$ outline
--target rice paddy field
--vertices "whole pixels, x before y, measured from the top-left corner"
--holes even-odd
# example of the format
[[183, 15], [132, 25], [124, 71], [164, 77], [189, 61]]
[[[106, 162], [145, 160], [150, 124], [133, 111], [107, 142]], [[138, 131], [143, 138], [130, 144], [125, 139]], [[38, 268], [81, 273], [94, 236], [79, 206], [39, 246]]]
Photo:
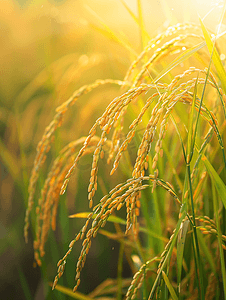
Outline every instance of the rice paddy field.
[[217, 300], [226, 299], [226, 158], [225, 154], [226, 140], [226, 32], [225, 1], [111, 0], [48, 0], [1, 0], [0, 29], [1, 34], [0, 63], [1, 76], [0, 87], [0, 239], [0, 292], [2, 299], [71, 299], [92, 300], [128, 299]]

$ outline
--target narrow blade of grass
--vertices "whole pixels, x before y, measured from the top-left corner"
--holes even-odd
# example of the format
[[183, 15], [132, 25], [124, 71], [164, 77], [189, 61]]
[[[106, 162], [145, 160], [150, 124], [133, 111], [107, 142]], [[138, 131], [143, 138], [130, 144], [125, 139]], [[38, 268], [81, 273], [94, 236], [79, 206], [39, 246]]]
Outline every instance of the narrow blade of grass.
[[[217, 231], [218, 235], [217, 235], [219, 250], [220, 254], [220, 258], [222, 275], [223, 285], [224, 295], [224, 299], [226, 300], [226, 275], [225, 262], [223, 250], [222, 245], [222, 235], [220, 227], [219, 212], [219, 206], [214, 183], [212, 184], [212, 188], [213, 200], [215, 215], [216, 219]], [[212, 180], [213, 181], [213, 178], [211, 178]], [[225, 195], [226, 197], [226, 194]]]
[[[69, 296], [75, 299], [84, 300], [93, 300], [93, 298], [91, 298], [88, 296], [76, 291], [77, 292], [73, 292], [72, 289], [68, 288], [65, 287], [58, 284], [55, 288], [57, 290], [63, 293], [64, 294]], [[52, 286], [52, 283], [49, 283], [50, 286]]]
[[190, 162], [186, 165], [188, 184], [190, 193], [191, 203], [192, 212], [193, 222], [193, 227], [194, 245], [195, 265], [197, 280], [199, 283], [199, 298], [203, 300], [204, 300], [205, 296], [204, 291], [204, 284], [203, 267], [200, 254], [199, 245], [198, 241], [195, 217], [195, 211], [194, 202], [192, 185], [191, 178]]
[[136, 51], [123, 39], [118, 37], [116, 33], [111, 29], [109, 27], [100, 17], [100, 16], [87, 5], [85, 5], [86, 9], [93, 15], [104, 28], [105, 29], [102, 29], [97, 26], [93, 24], [89, 23], [91, 27], [92, 27], [97, 30], [103, 34], [108, 38], [115, 41], [117, 43], [121, 45], [129, 51], [135, 58], [137, 55]]
[[[213, 43], [209, 34], [205, 26], [200, 18], [199, 19], [203, 33], [210, 55], [212, 54], [212, 60], [217, 70], [217, 73], [221, 82], [224, 91], [226, 94], [226, 72], [220, 59], [220, 57], [215, 47], [214, 43]], [[213, 51], [213, 55], [212, 53]]]
[[165, 267], [168, 260], [171, 256], [177, 237], [181, 224], [184, 219], [187, 212], [186, 209], [186, 205], [183, 205], [181, 209], [181, 216], [177, 223], [176, 229], [175, 230], [174, 235], [172, 239], [170, 247], [167, 254], [166, 255], [165, 260], [164, 260], [156, 278], [151, 291], [149, 295], [148, 300], [153, 299], [154, 294], [156, 290], [158, 282], [159, 282], [160, 277], [162, 274], [162, 272]]
[[147, 45], [148, 41], [147, 37], [146, 37], [144, 21], [143, 16], [143, 12], [141, 4], [141, 0], [137, 0], [138, 14], [139, 18], [138, 16], [139, 24], [140, 32], [141, 46], [142, 52], [144, 48]]
[[180, 140], [181, 144], [184, 157], [184, 158], [186, 162], [186, 153], [184, 145], [183, 140], [180, 133], [176, 122], [172, 115], [171, 114], [171, 119], [173, 123], [175, 128]]
[[[120, 1], [128, 12], [133, 19], [138, 25], [139, 26], [140, 26], [140, 22], [138, 17], [134, 14], [127, 4], [122, 0], [120, 0]], [[144, 25], [142, 28], [142, 32], [144, 39], [145, 43], [144, 46], [151, 38], [147, 31], [146, 30]]]
[[178, 290], [180, 294], [181, 273], [182, 273], [183, 254], [184, 252], [185, 241], [188, 229], [189, 224], [189, 220], [185, 220], [184, 223], [181, 224], [181, 227], [178, 235], [177, 248], [177, 280]]
[[[116, 216], [111, 215], [108, 217], [108, 221], [111, 222], [118, 223], [116, 224], [126, 225], [126, 221], [123, 219]], [[87, 218], [90, 213], [88, 212], [84, 212], [75, 214], [69, 216], [69, 218]], [[93, 217], [93, 219], [98, 215], [96, 214], [94, 214]]]
[[214, 184], [221, 199], [225, 208], [226, 208], [226, 187], [224, 183], [215, 170], [205, 155], [203, 155], [202, 160], [203, 161], [210, 176]]
[[[180, 64], [186, 60], [194, 54], [205, 46], [206, 46], [206, 42], [204, 41], [190, 48], [185, 51], [180, 55], [170, 64], [160, 72], [159, 72], [158, 76], [155, 77], [154, 82], [155, 83], [156, 83], [164, 76], [172, 70], [172, 69]], [[219, 38], [225, 34], [226, 34], [226, 32], [222, 32], [224, 33], [217, 35], [216, 39]]]
[[[192, 148], [188, 154], [187, 161], [187, 167], [188, 181], [190, 194], [192, 211], [193, 221], [194, 246], [195, 262], [196, 273], [197, 279], [199, 283], [199, 297], [203, 300], [204, 300], [205, 297], [204, 292], [205, 294], [204, 287], [204, 280], [203, 267], [200, 254], [199, 245], [196, 227], [195, 214], [194, 201], [192, 185], [191, 176], [190, 164], [193, 154], [195, 146], [195, 142], [197, 131], [200, 114], [203, 101], [207, 83], [207, 81], [209, 74], [213, 55], [213, 51], [212, 51], [205, 80], [204, 84], [201, 98], [197, 117], [196, 120], [194, 133], [193, 140], [192, 137], [192, 133], [187, 133], [191, 136], [188, 147]], [[197, 87], [197, 83], [198, 77], [197, 78], [193, 96], [193, 101], [194, 103], [194, 96], [196, 100]], [[192, 128], [192, 124], [190, 129], [189, 130], [193, 129]]]
[[171, 296], [173, 300], [178, 300], [178, 298], [175, 292], [173, 287], [170, 282], [167, 276], [164, 271], [162, 271], [162, 275], [165, 282], [169, 290]]
[[199, 230], [197, 230], [197, 234], [199, 242], [200, 247], [202, 250], [202, 251], [205, 255], [205, 256], [209, 263], [212, 270], [215, 275], [217, 274], [216, 271], [216, 267], [212, 254], [209, 249], [205, 242], [205, 240], [202, 234]]
[[177, 66], [186, 60], [190, 57], [195, 53], [201, 49], [206, 45], [206, 42], [202, 42], [192, 47], [185, 51], [180, 55], [170, 64], [163, 70], [160, 72], [159, 72], [158, 76], [155, 77], [154, 82], [156, 83], [164, 76], [169, 72], [175, 67]]
[[[188, 137], [187, 152], [186, 159], [188, 164], [191, 160], [193, 155], [194, 149], [195, 140], [196, 134], [197, 131], [194, 132], [194, 137], [193, 134], [193, 123], [195, 111], [195, 105], [197, 92], [198, 74], [197, 77], [195, 84], [193, 95], [193, 99], [192, 103], [190, 116], [189, 120], [188, 133]], [[197, 129], [196, 127], [195, 129]]]
[[[203, 102], [205, 92], [208, 78], [209, 77], [210, 69], [212, 60], [212, 56], [213, 52], [211, 55], [210, 61], [208, 67], [207, 73], [206, 75], [204, 84], [201, 97], [199, 106], [198, 111], [197, 117], [196, 119], [194, 132], [194, 136], [192, 140], [192, 146], [191, 144], [192, 151], [194, 151], [195, 143], [196, 136], [198, 128], [199, 119], [201, 111], [201, 109]], [[198, 77], [197, 78], [198, 80]], [[190, 164], [190, 161], [189, 162]]]

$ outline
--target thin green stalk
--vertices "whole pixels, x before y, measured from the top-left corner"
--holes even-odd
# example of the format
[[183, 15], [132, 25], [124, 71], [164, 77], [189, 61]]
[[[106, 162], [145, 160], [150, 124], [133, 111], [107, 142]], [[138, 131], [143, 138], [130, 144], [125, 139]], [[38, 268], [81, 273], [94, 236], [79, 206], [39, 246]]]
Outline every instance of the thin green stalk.
[[181, 280], [182, 272], [182, 268], [184, 252], [184, 249], [186, 237], [189, 223], [189, 220], [185, 220], [182, 224], [178, 235], [177, 246], [177, 291], [178, 289], [179, 298], [180, 298]]
[[162, 276], [164, 280], [163, 279], [164, 283], [164, 295], [165, 299], [168, 299], [169, 295], [168, 291], [169, 289], [168, 285], [165, 279], [167, 278], [165, 277], [164, 279], [164, 273], [167, 277], [168, 281], [169, 281], [168, 277], [169, 275], [170, 265], [170, 261], [168, 261], [166, 272], [166, 275], [163, 270], [162, 275]]
[[199, 269], [199, 280], [201, 295], [201, 299], [204, 300], [205, 298], [204, 292], [203, 273], [202, 267], [200, 254], [198, 240], [196, 228], [195, 214], [194, 207], [193, 195], [191, 179], [190, 165], [190, 161], [187, 165], [187, 169], [189, 186], [190, 192], [191, 202], [193, 221], [193, 231], [195, 244], [197, 255], [197, 261], [196, 268]]
[[207, 107], [205, 107], [206, 111], [208, 112], [208, 116], [209, 116], [214, 125], [214, 127], [217, 137], [222, 153], [223, 157], [224, 164], [224, 168], [226, 171], [226, 161], [224, 149], [223, 140], [220, 134], [220, 132], [216, 123], [216, 122], [211, 113]]
[[201, 295], [200, 284], [198, 271], [197, 264], [198, 266], [196, 251], [195, 243], [194, 239], [194, 235], [193, 233], [192, 240], [192, 245], [194, 256], [195, 266], [195, 270], [197, 285], [198, 287], [199, 299], [201, 299]]
[[[219, 56], [215, 46], [217, 37], [216, 35], [213, 42], [212, 42], [208, 32], [207, 31], [201, 19], [200, 20], [200, 21], [202, 29], [206, 42], [210, 55], [210, 60], [204, 85], [201, 99], [200, 104], [198, 116], [199, 117], [200, 112], [206, 86], [209, 75], [211, 63], [213, 61], [217, 70], [219, 78], [220, 78], [224, 91], [226, 91], [226, 84], [225, 79], [226, 73]], [[224, 164], [226, 170], [226, 160], [224, 150], [223, 142], [219, 132], [218, 133], [218, 138], [223, 155]], [[222, 11], [220, 23], [218, 27], [218, 30], [217, 35], [219, 34], [220, 26], [221, 26], [226, 7], [226, 3], [224, 3], [224, 7]], [[215, 125], [216, 129], [218, 130], [217, 126], [211, 114], [210, 115], [210, 116]], [[225, 113], [224, 104], [223, 106], [224, 113]], [[198, 122], [198, 118], [197, 117], [197, 121], [196, 126]]]
[[[62, 293], [58, 294], [60, 295], [60, 297], [67, 295], [71, 297], [69, 298], [72, 298], [80, 300], [93, 300], [93, 298], [92, 298], [87, 295], [85, 295], [81, 293], [76, 291], [77, 292], [73, 292], [72, 289], [67, 288], [58, 284], [55, 288], [57, 290]], [[50, 286], [52, 286], [52, 283], [49, 283]]]
[[[197, 229], [197, 233], [199, 241], [200, 248], [201, 248], [203, 253], [205, 253], [206, 260], [207, 260], [213, 273], [214, 273], [215, 277], [217, 277], [217, 273], [216, 266], [214, 260], [213, 253], [212, 253], [210, 248], [209, 245], [207, 247], [207, 242], [200, 230], [198, 230]], [[198, 229], [198, 227], [196, 228]]]
[[[186, 153], [183, 141], [179, 131], [176, 123], [172, 116], [171, 115], [171, 119], [173, 122], [181, 142], [184, 157], [186, 164], [186, 170], [185, 183], [183, 197], [183, 201], [185, 192], [187, 190], [186, 183], [188, 179], [189, 190], [190, 192], [192, 210], [193, 220], [192, 224], [194, 236], [194, 240], [195, 244], [194, 250], [196, 273], [198, 277], [197, 279], [199, 282], [199, 289], [201, 292], [200, 299], [204, 300], [203, 279], [203, 275], [199, 248], [197, 234], [196, 230], [195, 217], [194, 206], [193, 195], [191, 179], [190, 163], [192, 158], [196, 134], [197, 131], [198, 117], [197, 117], [193, 140], [191, 138], [192, 134], [191, 130], [193, 129], [189, 127], [189, 130], [188, 147], [187, 155]], [[195, 96], [193, 99], [193, 107], [195, 102], [196, 92], [194, 92]], [[192, 113], [191, 117], [193, 120], [193, 115]], [[198, 276], [198, 268], [199, 270], [199, 275], [201, 276]], [[202, 99], [204, 95], [204, 93], [203, 92]], [[201, 106], [201, 100], [200, 102], [200, 108]], [[197, 81], [196, 79], [196, 83], [197, 85]], [[199, 112], [198, 115], [199, 117]]]
[[170, 247], [168, 251], [160, 269], [159, 270], [158, 274], [154, 283], [151, 291], [149, 295], [148, 300], [153, 299], [154, 294], [158, 285], [159, 280], [161, 279], [162, 271], [165, 267], [167, 262], [170, 258], [173, 250], [173, 248], [176, 242], [177, 237], [180, 227], [180, 226], [186, 215], [186, 206], [183, 205], [181, 209], [181, 214], [180, 218], [177, 223], [176, 229], [175, 230], [174, 235], [172, 239]]
[[[194, 148], [196, 136], [198, 125], [198, 120], [200, 112], [200, 110], [198, 114], [195, 127], [194, 134], [193, 133], [193, 122], [195, 110], [195, 106], [197, 91], [198, 79], [199, 75], [198, 73], [196, 80], [193, 94], [193, 98], [191, 110], [189, 121], [188, 134], [187, 151], [186, 158], [187, 156], [186, 161], [190, 163], [192, 159], [194, 152]], [[199, 111], [201, 108], [202, 107], [199, 107]], [[200, 103], [201, 105], [201, 100]]]
[[147, 287], [146, 280], [147, 280], [145, 276], [143, 283], [143, 290], [142, 288], [143, 296], [143, 300], [146, 300], [147, 298]]

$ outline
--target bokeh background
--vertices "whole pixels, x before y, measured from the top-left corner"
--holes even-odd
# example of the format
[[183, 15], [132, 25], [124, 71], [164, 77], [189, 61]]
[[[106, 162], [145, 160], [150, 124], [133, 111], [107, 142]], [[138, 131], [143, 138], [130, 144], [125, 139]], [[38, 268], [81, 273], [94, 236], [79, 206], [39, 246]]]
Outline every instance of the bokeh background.
[[[67, 100], [73, 92], [84, 84], [91, 83], [97, 79], [122, 79], [131, 62], [142, 49], [139, 27], [132, 15], [138, 16], [137, 0], [70, 0], [66, 1], [28, 0], [1, 0], [0, 9], [0, 170], [0, 289], [1, 299], [68, 299], [55, 290], [53, 294], [45, 282], [52, 281], [56, 272], [56, 263], [67, 249], [68, 243], [73, 237], [77, 228], [82, 227], [83, 221], [70, 219], [66, 216], [74, 213], [88, 210], [86, 198], [91, 158], [86, 158], [71, 181], [66, 195], [61, 197], [58, 220], [59, 226], [48, 242], [42, 268], [34, 267], [32, 239], [32, 230], [30, 230], [29, 243], [25, 244], [23, 236], [23, 227], [28, 195], [28, 184], [37, 145], [46, 127], [52, 119], [57, 106]], [[151, 38], [163, 31], [169, 26], [181, 22], [193, 22], [198, 24], [198, 15], [202, 18], [209, 29], [216, 32], [223, 1], [141, 0], [145, 28]], [[69, 142], [86, 135], [96, 119], [107, 105], [118, 93], [118, 87], [102, 88], [78, 101], [67, 115], [63, 127], [57, 132], [55, 141], [42, 171], [36, 192], [38, 200], [41, 187], [51, 163], [61, 148]], [[84, 270], [80, 291], [88, 294], [107, 277], [116, 278], [118, 249], [117, 243], [100, 235], [94, 243]], [[68, 262], [67, 277], [60, 283], [72, 287], [75, 273], [74, 266], [79, 249], [76, 249]], [[131, 276], [129, 267], [125, 265], [125, 277]], [[226, 31], [225, 20], [220, 30]], [[110, 168], [105, 170], [102, 165], [102, 172], [109, 172]]]

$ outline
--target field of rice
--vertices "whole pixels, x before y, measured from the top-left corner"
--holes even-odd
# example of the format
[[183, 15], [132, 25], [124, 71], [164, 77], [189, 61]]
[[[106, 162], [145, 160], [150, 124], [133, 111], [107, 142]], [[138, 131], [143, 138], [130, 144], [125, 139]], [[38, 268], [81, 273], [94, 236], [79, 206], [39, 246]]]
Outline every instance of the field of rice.
[[1, 81], [0, 86], [0, 169], [1, 173], [0, 192], [1, 209], [0, 286], [3, 299], [68, 299], [101, 300], [120, 299], [199, 300], [226, 299], [226, 159], [225, 155], [226, 125], [226, 32], [225, 1], [192, 1], [108, 0], [46, 1], [4, 0], [0, 14], [2, 45], [0, 52]]

